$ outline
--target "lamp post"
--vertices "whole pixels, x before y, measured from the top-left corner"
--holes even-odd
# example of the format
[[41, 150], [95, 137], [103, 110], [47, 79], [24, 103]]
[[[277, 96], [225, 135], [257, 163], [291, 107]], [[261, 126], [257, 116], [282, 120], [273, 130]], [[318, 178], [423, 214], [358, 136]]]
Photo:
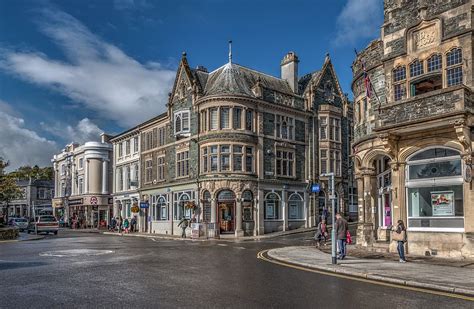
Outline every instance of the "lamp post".
[[332, 264], [337, 264], [336, 247], [336, 240], [335, 219], [335, 203], [334, 180], [334, 173], [325, 173], [320, 175], [322, 176], [320, 177], [329, 177], [329, 186], [331, 205], [331, 216], [332, 220], [331, 240]]

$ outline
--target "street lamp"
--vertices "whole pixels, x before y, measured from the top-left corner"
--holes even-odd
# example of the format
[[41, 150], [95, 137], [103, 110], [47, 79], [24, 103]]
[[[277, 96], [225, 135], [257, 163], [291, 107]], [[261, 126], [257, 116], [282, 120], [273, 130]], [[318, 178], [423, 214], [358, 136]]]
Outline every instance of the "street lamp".
[[329, 186], [331, 205], [331, 214], [332, 222], [331, 241], [332, 263], [333, 264], [337, 264], [336, 249], [336, 240], [335, 219], [335, 201], [336, 199], [335, 194], [334, 177], [334, 173], [325, 173], [320, 175], [322, 177], [329, 177]]

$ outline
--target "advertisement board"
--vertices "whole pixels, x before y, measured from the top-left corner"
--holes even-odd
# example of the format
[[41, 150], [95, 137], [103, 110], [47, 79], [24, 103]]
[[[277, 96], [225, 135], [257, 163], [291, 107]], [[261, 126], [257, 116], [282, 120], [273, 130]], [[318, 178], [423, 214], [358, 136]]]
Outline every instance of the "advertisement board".
[[455, 216], [454, 209], [454, 191], [435, 191], [431, 192], [431, 196], [432, 216]]

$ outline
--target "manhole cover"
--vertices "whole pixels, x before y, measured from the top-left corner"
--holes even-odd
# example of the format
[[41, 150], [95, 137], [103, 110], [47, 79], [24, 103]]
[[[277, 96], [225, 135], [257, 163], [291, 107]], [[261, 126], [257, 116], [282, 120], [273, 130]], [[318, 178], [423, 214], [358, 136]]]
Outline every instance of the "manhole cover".
[[88, 256], [94, 256], [103, 255], [113, 253], [115, 252], [111, 250], [106, 250], [84, 249], [72, 249], [70, 250], [46, 251], [39, 254], [40, 256], [57, 257], [67, 257]]

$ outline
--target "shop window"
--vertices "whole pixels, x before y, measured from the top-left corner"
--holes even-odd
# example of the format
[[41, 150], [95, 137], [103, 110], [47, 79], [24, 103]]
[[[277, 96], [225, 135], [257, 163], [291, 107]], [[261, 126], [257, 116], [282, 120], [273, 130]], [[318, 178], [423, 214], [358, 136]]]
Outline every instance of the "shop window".
[[410, 229], [431, 230], [439, 230], [460, 229], [464, 229], [464, 215], [462, 165], [460, 154], [456, 150], [439, 147], [422, 151], [412, 156], [407, 162], [408, 174], [406, 185], [407, 189], [408, 215], [408, 225]]
[[159, 220], [168, 220], [168, 205], [166, 199], [162, 196], [161, 195], [158, 199], [157, 205], [157, 209], [159, 212]]
[[272, 193], [268, 193], [265, 197], [264, 218], [267, 220], [275, 220], [280, 218], [280, 196], [276, 193], [270, 192]]
[[192, 217], [192, 212], [193, 214], [192, 208], [189, 207], [189, 204], [192, 200], [193, 193], [189, 191], [184, 191], [186, 192], [181, 192], [175, 193], [174, 214], [174, 218], [175, 220], [179, 220], [183, 218], [183, 217], [189, 219]]
[[288, 202], [288, 218], [291, 220], [300, 220], [304, 219], [304, 206], [303, 199], [300, 194], [294, 193], [290, 195]]
[[253, 195], [251, 191], [247, 190], [242, 193], [242, 207], [243, 215], [242, 217], [243, 221], [252, 221], [253, 219]]
[[203, 194], [202, 207], [203, 205], [203, 221], [206, 222], [211, 222], [211, 195], [209, 191], [205, 191]]

